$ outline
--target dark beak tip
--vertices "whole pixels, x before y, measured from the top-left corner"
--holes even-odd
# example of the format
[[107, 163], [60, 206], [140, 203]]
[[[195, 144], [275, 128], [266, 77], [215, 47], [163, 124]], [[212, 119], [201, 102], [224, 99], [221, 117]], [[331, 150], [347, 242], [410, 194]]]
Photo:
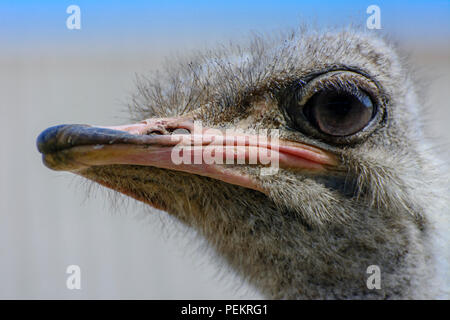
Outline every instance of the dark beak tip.
[[58, 138], [58, 134], [61, 130], [63, 128], [69, 125], [62, 124], [64, 125], [59, 125], [50, 127], [41, 132], [37, 138], [36, 142], [38, 151], [43, 154], [51, 152], [56, 148], [56, 143]]
[[92, 127], [88, 125], [74, 124], [63, 124], [50, 127], [41, 132], [37, 138], [37, 148], [39, 152], [45, 154], [57, 151], [65, 148], [70, 146], [70, 140], [67, 139], [71, 136], [73, 137], [78, 135], [83, 132], [87, 128]]
[[130, 135], [129, 133], [110, 129], [79, 124], [63, 124], [61, 125], [53, 126], [46, 129], [37, 137], [37, 148], [40, 153], [46, 154], [77, 146], [93, 144], [110, 144], [119, 142], [124, 143], [142, 143], [141, 138], [142, 137]]

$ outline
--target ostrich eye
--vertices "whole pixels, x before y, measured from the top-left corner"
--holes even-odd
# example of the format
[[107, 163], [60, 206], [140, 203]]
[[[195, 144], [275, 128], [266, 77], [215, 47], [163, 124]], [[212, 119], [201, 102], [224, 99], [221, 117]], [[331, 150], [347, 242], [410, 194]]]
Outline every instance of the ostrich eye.
[[313, 95], [306, 103], [303, 109], [304, 115], [309, 122], [320, 131], [328, 135], [337, 137], [353, 135], [363, 129], [370, 121], [374, 113], [374, 106], [370, 97], [364, 92], [358, 89], [354, 92], [340, 92], [336, 90], [323, 90]]
[[292, 86], [288, 86], [285, 91], [281, 91], [280, 105], [283, 106], [290, 128], [301, 132], [314, 139], [334, 145], [353, 145], [362, 141], [383, 124], [387, 115], [388, 97], [380, 85], [364, 75], [352, 71], [342, 70], [337, 70], [324, 73], [308, 81], [295, 81]]

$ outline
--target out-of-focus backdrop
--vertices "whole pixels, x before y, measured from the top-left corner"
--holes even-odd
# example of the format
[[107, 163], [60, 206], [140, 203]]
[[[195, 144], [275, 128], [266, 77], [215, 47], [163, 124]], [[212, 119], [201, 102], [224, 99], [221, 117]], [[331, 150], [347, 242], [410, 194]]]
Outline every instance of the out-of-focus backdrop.
[[[129, 122], [126, 103], [134, 88], [135, 73], [145, 74], [163, 62], [164, 58], [234, 39], [241, 40], [252, 32], [274, 32], [306, 23], [318, 27], [354, 24], [358, 29], [366, 28], [367, 7], [375, 3], [381, 10], [381, 29], [370, 32], [393, 35], [411, 55], [414, 64], [420, 66], [431, 78], [422, 85], [430, 87], [427, 102], [429, 109], [423, 116], [428, 119], [428, 132], [439, 139], [439, 154], [449, 161], [450, 130], [448, 124], [450, 120], [450, 1], [284, 1], [224, 1], [213, 3], [209, 1], [73, 1], [1, 1], [0, 7], [0, 298], [58, 298], [67, 299], [90, 298], [224, 298], [258, 298], [257, 294], [229, 272], [219, 266], [192, 232], [176, 226], [164, 213], [149, 210], [133, 201], [122, 203], [100, 188], [92, 188], [70, 174], [50, 171], [43, 166], [35, 145], [36, 136], [48, 126], [63, 123], [83, 123], [113, 125]], [[66, 286], [66, 267], [73, 264], [81, 266], [81, 290], [69, 290]], [[66, 28], [67, 7], [74, 4], [81, 8], [81, 30], [70, 30]]]

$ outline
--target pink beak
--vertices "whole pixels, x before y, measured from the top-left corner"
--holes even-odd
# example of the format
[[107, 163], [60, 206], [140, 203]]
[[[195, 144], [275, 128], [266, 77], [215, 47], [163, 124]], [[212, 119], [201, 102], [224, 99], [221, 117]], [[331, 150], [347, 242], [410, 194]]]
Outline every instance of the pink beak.
[[54, 170], [64, 170], [76, 173], [89, 167], [119, 164], [149, 166], [185, 172], [213, 178], [229, 183], [264, 192], [256, 177], [244, 173], [236, 168], [240, 165], [256, 165], [267, 170], [264, 174], [276, 174], [279, 167], [311, 171], [322, 171], [328, 166], [337, 165], [336, 157], [330, 153], [310, 145], [279, 139], [277, 135], [258, 132], [254, 134], [246, 134], [241, 131], [206, 128], [187, 118], [159, 118], [145, 120], [136, 124], [109, 127], [78, 125], [62, 125], [48, 128], [39, 135], [37, 142], [39, 151], [43, 154], [43, 161], [46, 166]]

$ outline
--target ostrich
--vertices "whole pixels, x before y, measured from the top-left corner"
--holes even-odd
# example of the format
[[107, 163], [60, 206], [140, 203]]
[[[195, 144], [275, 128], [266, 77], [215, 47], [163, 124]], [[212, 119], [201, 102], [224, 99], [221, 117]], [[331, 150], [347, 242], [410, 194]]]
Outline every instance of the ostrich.
[[[332, 32], [298, 31], [274, 37], [255, 36], [246, 46], [235, 44], [170, 63], [163, 72], [141, 80], [131, 106], [134, 117], [141, 121], [128, 125], [111, 127], [80, 125], [61, 125], [48, 128], [36, 140], [45, 165], [51, 169], [69, 171], [167, 212], [182, 223], [197, 230], [232, 269], [267, 297], [277, 299], [412, 299], [449, 297], [448, 258], [448, 206], [445, 170], [423, 133], [422, 120], [425, 110], [408, 68], [390, 42], [370, 34], [346, 29]], [[236, 157], [238, 144], [229, 146], [224, 141], [236, 141], [244, 135], [242, 163], [194, 162], [175, 163], [173, 153], [183, 139], [185, 148], [179, 153], [191, 161], [196, 151], [209, 146], [216, 161], [231, 153]], [[249, 160], [251, 150], [277, 156], [278, 166], [272, 173], [261, 171], [270, 167], [259, 158], [253, 164]], [[379, 286], [369, 286], [372, 266], [379, 270]]]

